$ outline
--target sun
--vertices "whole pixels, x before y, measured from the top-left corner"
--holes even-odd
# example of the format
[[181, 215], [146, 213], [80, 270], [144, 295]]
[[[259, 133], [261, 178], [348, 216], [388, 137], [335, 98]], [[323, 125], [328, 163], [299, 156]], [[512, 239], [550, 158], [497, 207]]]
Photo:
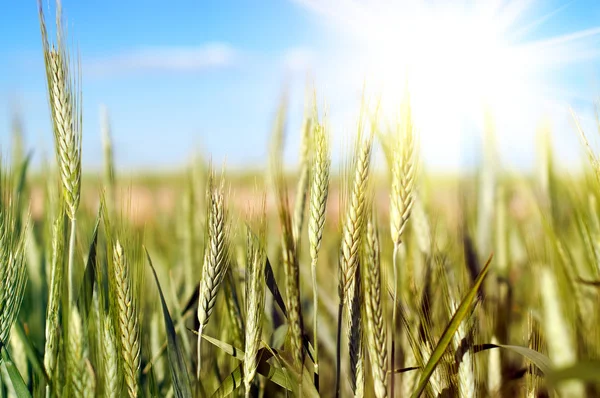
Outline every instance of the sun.
[[360, 70], [372, 92], [381, 95], [384, 114], [391, 118], [397, 116], [398, 105], [404, 92], [409, 90], [412, 108], [424, 142], [433, 141], [439, 148], [431, 149], [433, 158], [453, 151], [458, 162], [461, 150], [473, 135], [473, 131], [482, 131], [486, 112], [505, 123], [503, 134], [515, 143], [521, 131], [513, 126], [528, 127], [559, 106], [568, 109], [560, 101], [551, 73], [594, 54], [600, 29], [594, 28], [553, 36], [543, 36], [538, 33], [539, 29], [565, 10], [566, 6], [553, 9], [542, 9], [540, 2], [529, 0], [462, 1], [363, 1], [341, 0], [320, 1], [304, 0], [303, 4], [325, 17], [352, 37], [356, 44], [349, 64]]

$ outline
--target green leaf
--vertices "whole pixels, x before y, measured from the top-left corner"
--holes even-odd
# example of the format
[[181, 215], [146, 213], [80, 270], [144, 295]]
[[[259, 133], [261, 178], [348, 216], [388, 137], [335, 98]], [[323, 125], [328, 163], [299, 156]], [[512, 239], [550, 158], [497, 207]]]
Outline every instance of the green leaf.
[[[287, 370], [275, 366], [267, 362], [271, 357], [275, 356], [289, 369], [293, 369], [293, 366], [287, 362], [276, 351], [264, 346], [258, 352], [259, 362], [257, 368], [257, 372], [276, 384], [290, 391], [298, 393], [296, 386], [290, 379]], [[213, 395], [213, 397], [223, 397], [228, 395], [237, 389], [242, 381], [242, 371], [240, 366], [226, 378]], [[243, 351], [227, 343], [203, 334], [202, 337], [207, 341], [221, 349], [234, 358], [243, 361], [245, 354]], [[302, 388], [302, 395], [306, 397], [319, 397], [312, 383], [311, 372], [303, 371]], [[198, 332], [192, 331], [196, 334]]]
[[21, 322], [19, 320], [13, 324], [18, 337], [24, 345], [25, 353], [34, 370], [40, 375], [42, 376], [46, 384], [50, 384], [50, 380], [45, 370], [43, 363], [43, 357], [37, 350], [33, 345], [26, 333]]
[[167, 349], [170, 372], [173, 384], [174, 393], [176, 397], [183, 398], [192, 397], [192, 391], [187, 368], [185, 362], [180, 345], [179, 345], [174, 325], [167, 306], [156, 272], [154, 268], [149, 254], [146, 248], [144, 248], [146, 253], [149, 265], [153, 273], [159, 293], [162, 307], [165, 326], [167, 337]]
[[267, 256], [264, 274], [265, 278], [265, 282], [273, 297], [275, 301], [285, 317], [287, 318], [287, 312], [285, 304], [277, 284], [272, 267]]
[[[15, 196], [17, 199], [17, 214], [23, 214], [24, 200], [26, 196], [25, 194], [26, 178], [27, 172], [30, 162], [32, 155], [30, 151], [27, 156], [23, 161], [17, 174], [17, 178], [15, 190]], [[16, 221], [17, 224], [15, 229], [17, 233], [21, 231], [22, 227], [22, 219], [19, 217]]]
[[[202, 338], [203, 338], [210, 343], [221, 349], [226, 353], [238, 360], [243, 361], [245, 356], [244, 351], [229, 344], [215, 338], [202, 334]], [[189, 331], [198, 336], [198, 331], [188, 328]]]
[[462, 321], [470, 315], [472, 309], [472, 305], [487, 274], [490, 268], [492, 256], [491, 255], [485, 266], [481, 271], [474, 284], [463, 299], [459, 307], [456, 311], [442, 335], [429, 360], [425, 366], [415, 392], [412, 394], [412, 398], [418, 398], [424, 391], [431, 376], [451, 341], [453, 336], [459, 327]]
[[[257, 368], [257, 372], [270, 380], [270, 381], [299, 396], [300, 392], [297, 387], [297, 384], [290, 379], [290, 373], [292, 373], [293, 366], [274, 351], [264, 347], [259, 350], [258, 356], [259, 362]], [[214, 398], [222, 398], [230, 395], [242, 385], [243, 381], [243, 373], [242, 368], [243, 364], [240, 364], [222, 383], [212, 396]], [[302, 397], [314, 398], [318, 398], [319, 396], [313, 384], [312, 377], [312, 373], [305, 370], [302, 375]], [[266, 361], [275, 355], [278, 360], [284, 364], [285, 368], [279, 368]], [[228, 345], [215, 339], [206, 339], [219, 347], [226, 347]], [[238, 349], [238, 355], [244, 355]]]
[[292, 362], [276, 352], [277, 351], [272, 351], [275, 356], [284, 364], [284, 369], [278, 369], [280, 373], [276, 372], [270, 380], [275, 381], [275, 377], [277, 377], [279, 381], [283, 382], [285, 381], [288, 385], [290, 390], [293, 391], [296, 396], [308, 397], [313, 398], [318, 398], [319, 394], [313, 383], [313, 373], [304, 368], [300, 369], [302, 370], [301, 386], [299, 391], [297, 383], [290, 380], [288, 373], [294, 374], [297, 378], [298, 375]]
[[86, 320], [87, 320], [92, 302], [96, 273], [97, 247], [99, 226], [102, 215], [102, 205], [101, 205], [97, 216], [95, 226], [93, 231], [92, 240], [89, 248], [87, 262], [83, 281], [79, 291], [79, 295], [77, 300], [79, 309], [82, 316], [83, 324], [87, 324]]
[[523, 356], [537, 366], [539, 370], [543, 372], [545, 375], [552, 373], [552, 365], [551, 361], [548, 357], [543, 354], [531, 349], [525, 347], [512, 345], [492, 344], [484, 344], [482, 345], [477, 345], [474, 347], [474, 351], [477, 352], [483, 351], [495, 348], [501, 348], [509, 350]]
[[[282, 312], [285, 318], [287, 319], [287, 312], [284, 301], [282, 297], [276, 281], [272, 267], [267, 256], [264, 273], [265, 278], [265, 282], [269, 290], [273, 296], [278, 306]], [[308, 339], [306, 335], [303, 330], [303, 346], [311, 361], [314, 363], [314, 350]]]
[[223, 398], [228, 396], [238, 389], [242, 383], [242, 368], [243, 364], [240, 364], [221, 384], [215, 392], [213, 393], [212, 398]]
[[11, 359], [9, 354], [5, 347], [2, 347], [1, 351], [2, 359], [14, 389], [18, 398], [30, 398], [31, 394], [28, 389], [21, 375]]

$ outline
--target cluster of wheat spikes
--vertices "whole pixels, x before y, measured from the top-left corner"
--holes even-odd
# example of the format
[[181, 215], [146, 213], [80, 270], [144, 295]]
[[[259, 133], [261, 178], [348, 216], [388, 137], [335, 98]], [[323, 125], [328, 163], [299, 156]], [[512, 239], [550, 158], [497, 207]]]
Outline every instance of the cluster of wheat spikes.
[[[108, 110], [101, 108], [105, 166], [101, 178], [82, 178], [82, 122], [81, 71], [68, 49], [60, 1], [56, 3], [56, 28], [47, 28], [42, 2], [38, 4], [56, 157], [55, 167], [44, 167], [38, 178], [29, 178], [21, 118], [14, 116], [11, 168], [0, 166], [0, 397], [226, 397], [332, 397], [600, 397], [600, 161], [574, 113], [587, 167], [581, 176], [563, 176], [552, 154], [549, 127], [540, 128], [541, 149], [534, 178], [503, 173], [496, 153], [493, 117], [486, 115], [484, 162], [477, 176], [438, 177], [419, 170], [417, 120], [406, 91], [397, 116], [384, 115], [379, 103], [364, 95], [341, 174], [332, 173], [333, 132], [314, 95], [307, 96], [297, 170], [284, 160], [288, 98], [285, 92], [275, 118], [265, 175], [244, 176], [225, 170], [217, 176], [208, 162], [198, 155], [183, 173], [160, 179], [143, 176], [125, 180], [132, 186], [128, 193], [114, 163], [112, 137], [120, 131], [109, 124]], [[154, 198], [152, 211], [139, 221], [132, 193], [140, 184]], [[181, 197], [180, 206], [162, 208], [158, 197], [168, 189]], [[35, 192], [43, 198], [43, 211], [30, 213], [28, 200]], [[376, 161], [382, 151], [386, 162]]]

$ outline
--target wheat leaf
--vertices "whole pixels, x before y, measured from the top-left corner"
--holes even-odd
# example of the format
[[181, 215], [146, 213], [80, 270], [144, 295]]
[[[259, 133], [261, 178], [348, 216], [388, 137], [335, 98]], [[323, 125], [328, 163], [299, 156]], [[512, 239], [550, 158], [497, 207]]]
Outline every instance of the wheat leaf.
[[5, 347], [2, 347], [1, 350], [2, 361], [5, 366], [16, 394], [18, 398], [30, 398], [31, 394], [28, 389], [21, 375], [11, 359], [9, 354]]
[[431, 376], [451, 341], [453, 336], [463, 320], [467, 318], [471, 311], [473, 302], [478, 294], [479, 289], [489, 270], [492, 258], [491, 255], [486, 264], [479, 274], [474, 284], [463, 299], [460, 305], [447, 326], [424, 369], [416, 389], [411, 398], [417, 398], [423, 393]]
[[181, 348], [178, 342], [175, 328], [166, 303], [158, 278], [148, 251], [144, 248], [148, 261], [150, 267], [153, 273], [159, 293], [161, 302], [167, 338], [167, 348], [169, 367], [173, 385], [174, 395], [179, 398], [192, 397], [192, 392], [188, 372], [182, 352]]

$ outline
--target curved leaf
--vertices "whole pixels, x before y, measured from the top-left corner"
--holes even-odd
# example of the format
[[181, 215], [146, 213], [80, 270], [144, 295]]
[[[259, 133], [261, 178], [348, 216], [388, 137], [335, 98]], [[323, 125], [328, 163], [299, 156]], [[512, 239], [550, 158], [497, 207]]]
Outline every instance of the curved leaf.
[[552, 373], [552, 364], [550, 359], [545, 355], [539, 352], [529, 348], [520, 346], [512, 345], [493, 344], [488, 344], [476, 345], [473, 351], [478, 352], [483, 351], [495, 348], [501, 348], [509, 350], [521, 355], [527, 359], [535, 365], [540, 371], [546, 375]]

